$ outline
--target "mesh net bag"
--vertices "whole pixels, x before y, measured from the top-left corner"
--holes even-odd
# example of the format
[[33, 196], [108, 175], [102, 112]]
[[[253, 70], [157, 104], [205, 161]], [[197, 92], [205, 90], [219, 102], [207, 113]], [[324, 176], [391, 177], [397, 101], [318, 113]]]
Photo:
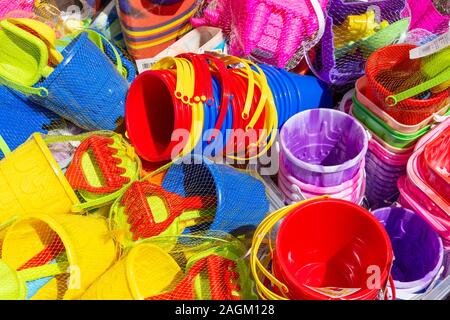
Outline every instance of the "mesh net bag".
[[139, 181], [132, 183], [122, 196], [113, 203], [110, 210], [111, 228], [116, 236], [116, 240], [124, 247], [128, 247], [143, 240], [160, 236], [174, 236], [208, 230], [225, 232], [237, 236], [250, 235], [270, 209], [264, 183], [244, 172], [223, 164], [217, 164], [208, 159], [195, 155], [179, 159], [173, 163], [165, 166]]
[[20, 219], [6, 229], [3, 238], [0, 263], [0, 272], [1, 276], [0, 299], [54, 300], [79, 298], [90, 285], [116, 261], [117, 253], [115, 244], [109, 233], [107, 221], [103, 218], [70, 214], [60, 213], [56, 214], [32, 214]]
[[326, 9], [326, 20], [324, 33], [319, 43], [307, 56], [310, 67], [316, 76], [328, 83], [340, 86], [353, 83], [364, 74], [365, 63], [370, 54], [378, 49], [396, 42], [405, 37], [410, 21], [410, 14], [406, 0], [358, 1], [330, 0]]
[[[81, 298], [88, 300], [120, 299], [153, 300], [226, 300], [255, 299], [256, 295], [253, 291], [253, 283], [250, 277], [250, 272], [245, 256], [246, 250], [242, 242], [223, 232], [198, 232], [187, 235], [169, 236], [159, 236], [143, 242], [124, 252], [121, 259], [92, 285]], [[176, 242], [175, 246], [167, 245]]]
[[13, 1], [5, 0], [1, 0], [0, 3], [0, 19], [4, 18], [6, 15], [13, 11], [19, 11], [32, 12], [34, 7], [34, 0], [19, 0]]
[[366, 67], [366, 71], [368, 82], [367, 94], [370, 99], [395, 119], [402, 123], [412, 125], [419, 123], [449, 104], [450, 64], [450, 48], [446, 48], [434, 53], [415, 59], [410, 59], [410, 51], [417, 46], [409, 44], [398, 44], [385, 47], [372, 54], [368, 60]]
[[217, 26], [223, 29], [227, 35], [231, 54], [251, 59], [255, 61], [269, 64], [284, 68], [292, 69], [300, 62], [305, 52], [311, 49], [321, 38], [323, 31], [323, 10], [326, 6], [327, 0], [300, 1], [294, 0], [285, 1], [273, 0], [258, 1], [254, 0], [236, 1], [225, 1], [213, 0], [207, 2], [198, 15], [192, 21], [194, 26], [205, 25]]
[[411, 11], [411, 22], [407, 37], [406, 42], [421, 45], [437, 37], [438, 36], [447, 32], [449, 28], [450, 16], [450, 6], [448, 0], [424, 0], [420, 1], [408, 0], [408, 4]]
[[[64, 41], [57, 39], [55, 29], [46, 21], [34, 16], [10, 18], [0, 21], [0, 38], [2, 45], [0, 52], [0, 84], [26, 97], [22, 103], [31, 106], [35, 104], [45, 108], [65, 119], [84, 129], [93, 130], [103, 129], [114, 130], [123, 120], [125, 97], [129, 85], [127, 79], [132, 80], [136, 72], [133, 64], [128, 60], [102, 35], [92, 30], [72, 34], [68, 39], [67, 45], [60, 46]], [[13, 99], [5, 96], [6, 101]]]

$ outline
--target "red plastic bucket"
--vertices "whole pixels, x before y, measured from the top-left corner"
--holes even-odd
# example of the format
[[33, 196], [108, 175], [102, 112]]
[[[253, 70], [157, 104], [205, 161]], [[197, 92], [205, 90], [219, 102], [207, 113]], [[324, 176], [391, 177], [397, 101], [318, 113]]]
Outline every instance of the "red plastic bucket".
[[[253, 98], [251, 107], [249, 112], [250, 116], [247, 120], [242, 119], [242, 112], [244, 108], [248, 87], [248, 81], [240, 75], [234, 72], [230, 72], [230, 79], [233, 84], [233, 94], [235, 101], [233, 103], [233, 128], [234, 132], [229, 141], [229, 143], [235, 143], [233, 147], [228, 146], [228, 151], [233, 150], [235, 154], [243, 152], [249, 146], [249, 141], [242, 141], [241, 137], [237, 136], [238, 133], [245, 131], [245, 129], [257, 107], [260, 97], [260, 89], [255, 85]], [[259, 139], [261, 129], [264, 129], [265, 119], [265, 110], [263, 110], [260, 117], [255, 124], [253, 129], [257, 132], [255, 137]]]
[[[347, 201], [328, 198], [310, 201], [297, 208], [285, 218], [280, 227], [277, 235], [275, 252], [273, 262], [273, 269], [276, 276], [280, 281], [284, 282], [289, 289], [288, 296], [292, 299], [313, 300], [336, 299], [359, 300], [376, 299], [386, 287], [393, 261], [393, 253], [389, 237], [384, 228], [371, 213], [359, 206]], [[344, 296], [339, 288], [352, 288]], [[378, 276], [378, 281], [373, 282], [374, 276]]]
[[[366, 73], [368, 82], [367, 95], [368, 99], [376, 103], [379, 107], [390, 115], [396, 120], [404, 124], [411, 125], [417, 124], [440, 110], [446, 102], [449, 96], [449, 91], [445, 90], [437, 94], [433, 94], [427, 99], [418, 99], [410, 98], [400, 102], [396, 105], [391, 107], [387, 105], [385, 99], [390, 96], [399, 93], [408, 89], [407, 87], [401, 89], [400, 85], [406, 83], [408, 78], [420, 77], [421, 71], [421, 59], [410, 60], [409, 55], [410, 50], [416, 48], [416, 45], [406, 44], [397, 44], [382, 48], [374, 52], [369, 58], [366, 65]], [[396, 74], [402, 77], [394, 78]]]
[[[185, 129], [188, 133], [191, 128], [192, 111], [190, 106], [184, 104], [174, 96], [176, 77], [173, 71], [163, 70], [157, 71], [147, 71], [139, 75], [133, 82], [129, 90], [126, 102], [125, 119], [128, 135], [137, 152], [143, 159], [153, 162], [160, 162], [170, 160], [172, 151], [181, 141], [172, 141], [172, 134], [175, 129]], [[188, 139], [182, 138], [186, 145]]]

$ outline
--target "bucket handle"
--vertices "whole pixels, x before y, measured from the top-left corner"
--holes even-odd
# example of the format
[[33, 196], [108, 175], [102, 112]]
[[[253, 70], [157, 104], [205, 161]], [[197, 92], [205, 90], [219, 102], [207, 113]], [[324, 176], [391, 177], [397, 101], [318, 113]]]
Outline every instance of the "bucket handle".
[[[391, 289], [392, 300], [396, 300], [396, 291], [394, 281], [392, 275], [393, 274], [390, 274], [388, 279], [389, 283], [389, 285]], [[384, 298], [386, 300], [388, 300], [388, 294], [386, 294]], [[386, 288], [386, 292], [388, 289], [389, 288]]]
[[441, 73], [436, 77], [424, 82], [417, 86], [397, 94], [388, 96], [385, 99], [385, 103], [390, 107], [396, 106], [400, 102], [413, 97], [421, 93], [431, 89], [443, 83], [447, 82], [450, 78], [450, 67], [447, 70]]
[[0, 150], [3, 154], [5, 156], [9, 155], [11, 152], [11, 150], [2, 136], [0, 134]]
[[[277, 279], [263, 264], [259, 259], [258, 256], [259, 249], [266, 235], [271, 232], [276, 223], [289, 214], [298, 207], [314, 200], [328, 198], [328, 196], [323, 196], [302, 201], [282, 208], [272, 213], [263, 220], [256, 230], [253, 237], [250, 253], [250, 267], [256, 284], [256, 288], [259, 294], [263, 299], [280, 300], [288, 300], [286, 296], [281, 296], [271, 290], [261, 281], [260, 277], [261, 273], [274, 285], [277, 287], [285, 294], [289, 291], [286, 285]], [[270, 259], [273, 259], [273, 247], [269, 236]]]
[[[126, 78], [127, 76], [127, 71], [125, 67], [123, 66], [121, 57], [116, 47], [112, 44], [110, 40], [108, 39], [101, 33], [96, 30], [89, 28], [85, 29], [85, 30], [90, 36], [94, 35], [100, 37], [112, 50], [115, 56], [116, 60], [116, 68], [119, 73], [120, 74], [124, 77]], [[103, 48], [100, 47], [98, 48], [104, 52]], [[90, 38], [92, 42], [96, 43], [91, 38]]]
[[48, 95], [48, 91], [46, 88], [42, 87], [37, 87], [27, 86], [15, 81], [4, 78], [6, 77], [0, 76], [0, 85], [5, 85], [5, 86], [22, 93], [26, 95], [37, 95], [41, 97], [47, 97]]

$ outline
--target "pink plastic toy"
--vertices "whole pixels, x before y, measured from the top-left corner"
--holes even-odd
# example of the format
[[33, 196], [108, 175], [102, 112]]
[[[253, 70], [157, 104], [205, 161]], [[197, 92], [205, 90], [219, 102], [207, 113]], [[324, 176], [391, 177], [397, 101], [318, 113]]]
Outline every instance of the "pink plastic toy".
[[209, 0], [203, 12], [203, 18], [193, 18], [191, 21], [194, 26], [209, 25], [219, 27], [229, 33], [229, 47], [231, 55], [249, 56], [261, 62], [284, 68], [288, 62], [293, 58], [296, 53], [302, 55], [304, 49], [308, 50], [319, 41], [324, 28], [324, 16], [322, 10], [326, 7], [328, 0]]
[[445, 248], [450, 248], [450, 230], [445, 212], [434, 204], [431, 200], [411, 183], [407, 177], [401, 177], [398, 181], [398, 188], [400, 192], [399, 203], [404, 207], [411, 209], [422, 216], [439, 234], [443, 240]]
[[411, 153], [400, 154], [396, 154], [391, 152], [387, 150], [379, 143], [374, 139], [370, 139], [369, 142], [369, 147], [370, 151], [376, 155], [376, 157], [383, 161], [388, 166], [406, 166], [408, 160], [411, 155]]
[[438, 11], [434, 5], [432, 0], [408, 0], [408, 4], [412, 13], [410, 26], [410, 30], [419, 29], [424, 29], [436, 35], [445, 33], [449, 29], [450, 16], [445, 16]]
[[18, 10], [28, 12], [32, 12], [34, 5], [34, 0], [0, 0], [0, 19], [4, 17], [9, 13], [9, 12]]
[[309, 192], [302, 190], [300, 192], [298, 186], [290, 184], [286, 177], [281, 174], [278, 175], [278, 185], [280, 189], [286, 198], [291, 202], [299, 201], [303, 199], [303, 195], [306, 199], [313, 198], [324, 195], [328, 195], [332, 198], [345, 200], [353, 202], [358, 204], [361, 203], [363, 196], [364, 198], [366, 184], [365, 181], [365, 173], [358, 183], [355, 188], [351, 188], [345, 189], [340, 192], [336, 193], [317, 193]]
[[[361, 162], [360, 168], [356, 175], [352, 179], [348, 180], [341, 184], [336, 186], [326, 187], [321, 187], [305, 183], [297, 179], [288, 173], [286, 169], [283, 164], [284, 162], [280, 160], [280, 166], [279, 170], [280, 174], [284, 176], [292, 187], [306, 192], [318, 194], [331, 194], [338, 193], [344, 190], [349, 189], [354, 189], [360, 184], [364, 176], [365, 160]], [[280, 157], [284, 157], [281, 154]]]

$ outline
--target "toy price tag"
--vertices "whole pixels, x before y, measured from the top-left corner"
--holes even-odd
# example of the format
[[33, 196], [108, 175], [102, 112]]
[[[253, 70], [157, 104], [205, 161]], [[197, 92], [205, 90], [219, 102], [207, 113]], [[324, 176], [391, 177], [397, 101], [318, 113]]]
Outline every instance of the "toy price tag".
[[416, 59], [428, 56], [437, 52], [449, 46], [450, 46], [450, 30], [445, 34], [444, 34], [433, 40], [417, 48], [410, 50], [410, 59]]
[[323, 287], [319, 288], [317, 287], [305, 286], [312, 290], [316, 292], [324, 295], [331, 298], [343, 298], [361, 290], [360, 288], [348, 288], [328, 287]]

